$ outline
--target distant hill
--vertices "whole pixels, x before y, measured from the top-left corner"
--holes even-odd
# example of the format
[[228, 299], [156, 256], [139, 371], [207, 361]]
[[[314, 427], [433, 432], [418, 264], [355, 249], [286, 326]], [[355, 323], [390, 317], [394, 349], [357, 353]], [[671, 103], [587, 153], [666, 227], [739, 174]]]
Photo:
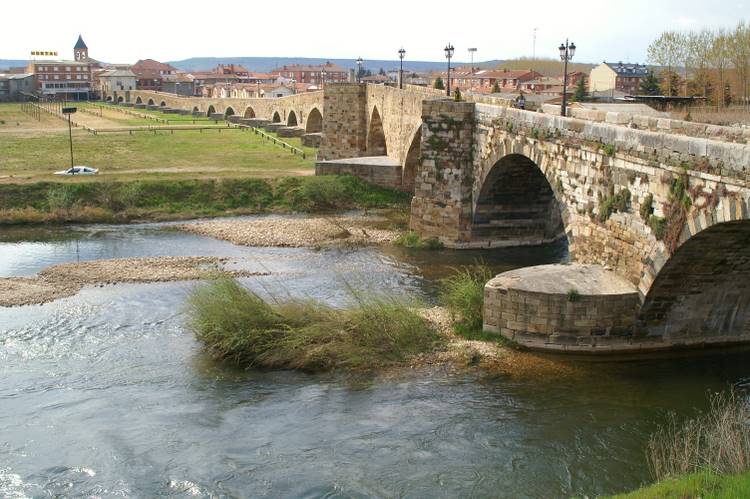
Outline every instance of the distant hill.
[[[331, 62], [347, 69], [356, 67], [355, 59], [302, 58], [298, 57], [204, 57], [200, 58], [191, 58], [179, 61], [169, 61], [168, 63], [181, 70], [188, 71], [210, 70], [218, 64], [230, 64], [241, 65], [252, 71], [267, 72], [285, 65], [300, 64], [310, 65], [323, 64], [327, 62]], [[419, 72], [439, 71], [446, 69], [446, 62], [424, 61], [412, 61], [404, 60], [404, 69]], [[387, 71], [399, 67], [399, 60], [365, 60], [364, 68], [376, 73], [381, 68]], [[486, 62], [475, 62], [475, 66], [488, 67], [495, 67], [502, 61], [488, 61]], [[469, 63], [457, 63], [463, 65]]]
[[29, 61], [24, 60], [0, 59], [0, 73], [2, 70], [6, 70], [12, 67], [26, 67]]

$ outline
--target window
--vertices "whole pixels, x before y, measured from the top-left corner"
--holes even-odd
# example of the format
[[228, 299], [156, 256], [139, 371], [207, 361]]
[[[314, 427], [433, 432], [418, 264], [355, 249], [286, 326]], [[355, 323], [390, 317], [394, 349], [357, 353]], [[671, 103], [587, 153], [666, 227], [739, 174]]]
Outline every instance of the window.
[[59, 75], [54, 75], [54, 79], [57, 80], [59, 79]]
[[53, 69], [54, 72], [57, 72], [58, 71], [58, 67], [56, 66], [54, 66]]
[[72, 69], [68, 66], [66, 66], [65, 69], [66, 72], [70, 72], [71, 70]]

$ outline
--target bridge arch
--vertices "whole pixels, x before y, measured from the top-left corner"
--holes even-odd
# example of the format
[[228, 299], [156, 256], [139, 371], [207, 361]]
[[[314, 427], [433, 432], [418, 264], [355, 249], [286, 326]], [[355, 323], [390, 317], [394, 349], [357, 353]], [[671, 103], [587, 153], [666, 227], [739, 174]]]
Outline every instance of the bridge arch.
[[216, 113], [215, 107], [213, 105], [209, 105], [207, 111], [206, 110], [206, 114], [209, 118], [210, 116]]
[[293, 111], [290, 111], [287, 117], [287, 126], [294, 127], [298, 126], [298, 122], [296, 113], [292, 110]]
[[272, 118], [272, 122], [275, 123], [280, 123], [281, 121], [281, 117], [278, 111], [274, 111]]
[[123, 96], [119, 96], [117, 99], [118, 104], [119, 103], [123, 103], [124, 101], [124, 100]]
[[199, 113], [200, 111], [198, 106], [194, 106], [192, 110], [192, 113], [195, 114]]
[[166, 103], [165, 101], [161, 101], [160, 103], [160, 107], [166, 107]]
[[226, 120], [229, 116], [233, 116], [235, 113], [234, 109], [230, 106], [229, 106], [225, 109], [224, 113], [224, 117]]
[[150, 98], [147, 103], [147, 105], [151, 106], [155, 105], [154, 99]]
[[750, 218], [750, 200], [723, 196], [714, 209], [694, 208], [680, 231], [678, 245], [669, 256], [667, 246], [659, 245], [648, 258], [649, 263], [638, 285], [643, 301], [639, 316], [639, 329], [645, 334], [661, 336], [675, 342], [725, 343], [750, 340]]
[[387, 156], [387, 150], [385, 134], [382, 119], [377, 107], [378, 106], [374, 106], [371, 115], [367, 136], [367, 156]]
[[136, 99], [135, 103], [138, 104], [142, 104], [142, 102], [143, 102], [141, 97], [139, 95]]
[[305, 133], [318, 133], [322, 132], [322, 128], [323, 120], [322, 115], [318, 108], [314, 107], [308, 114], [305, 129]]
[[243, 114], [243, 118], [249, 119], [252, 118], [256, 118], [256, 114], [255, 111], [252, 106], [247, 106]]
[[113, 97], [111, 96], [107, 96], [106, 98], [106, 102], [111, 102], [113, 101]]
[[491, 246], [513, 246], [547, 244], [565, 238], [568, 226], [567, 213], [552, 185], [540, 166], [526, 155], [518, 153], [511, 153], [500, 158], [488, 170], [475, 197], [472, 215], [472, 240]]
[[413, 132], [409, 147], [405, 156], [402, 171], [402, 190], [413, 193], [415, 189], [415, 184], [416, 176], [419, 166], [421, 155], [422, 126], [421, 125]]

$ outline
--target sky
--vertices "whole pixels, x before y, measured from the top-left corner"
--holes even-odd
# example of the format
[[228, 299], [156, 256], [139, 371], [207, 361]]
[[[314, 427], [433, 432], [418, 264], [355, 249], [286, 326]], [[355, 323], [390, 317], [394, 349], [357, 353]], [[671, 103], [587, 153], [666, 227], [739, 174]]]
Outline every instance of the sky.
[[4, 2], [0, 35], [0, 59], [28, 59], [30, 50], [58, 51], [61, 58], [72, 58], [72, 48], [81, 33], [93, 58], [109, 63], [132, 63], [144, 57], [170, 62], [191, 57], [297, 57], [397, 59], [397, 49], [405, 47], [406, 59], [435, 61], [444, 60], [443, 48], [449, 41], [455, 48], [455, 62], [469, 61], [468, 47], [477, 47], [475, 61], [534, 56], [533, 32], [536, 27], [536, 57], [558, 57], [557, 48], [567, 37], [578, 45], [575, 61], [594, 63], [604, 61], [645, 62], [647, 45], [663, 31], [734, 26], [740, 20], [750, 20], [750, 0], [633, 0], [615, 2], [611, 0], [577, 0], [573, 2], [538, 0], [523, 2], [504, 0], [485, 1], [401, 0], [348, 1], [304, 0], [257, 1], [245, 0], [195, 1], [135, 0], [113, 3], [77, 0], [74, 8], [63, 8], [59, 1], [34, 0], [32, 9], [24, 2]]

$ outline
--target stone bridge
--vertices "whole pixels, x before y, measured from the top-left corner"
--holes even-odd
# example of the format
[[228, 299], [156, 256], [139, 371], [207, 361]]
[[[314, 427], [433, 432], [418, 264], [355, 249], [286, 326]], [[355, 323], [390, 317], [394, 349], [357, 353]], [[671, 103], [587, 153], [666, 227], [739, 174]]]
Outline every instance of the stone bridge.
[[230, 98], [214, 99], [199, 97], [187, 97], [169, 93], [138, 90], [112, 94], [112, 101], [117, 103], [185, 111], [193, 114], [226, 119], [254, 119], [303, 129], [305, 133], [318, 133], [322, 132], [323, 91], [310, 92], [277, 98], [263, 98], [241, 99]]
[[750, 341], [750, 147], [745, 134], [665, 119], [665, 124], [638, 118], [601, 117], [601, 121], [536, 113], [510, 108], [502, 102], [452, 102], [430, 92], [359, 85], [337, 85], [325, 91], [323, 132], [318, 173], [350, 171], [372, 181], [414, 190], [410, 226], [424, 238], [437, 238], [449, 248], [487, 248], [541, 244], [567, 240], [572, 264], [519, 272], [491, 280], [485, 291], [485, 328], [532, 348], [594, 352], [655, 349], [711, 344], [730, 344]]

